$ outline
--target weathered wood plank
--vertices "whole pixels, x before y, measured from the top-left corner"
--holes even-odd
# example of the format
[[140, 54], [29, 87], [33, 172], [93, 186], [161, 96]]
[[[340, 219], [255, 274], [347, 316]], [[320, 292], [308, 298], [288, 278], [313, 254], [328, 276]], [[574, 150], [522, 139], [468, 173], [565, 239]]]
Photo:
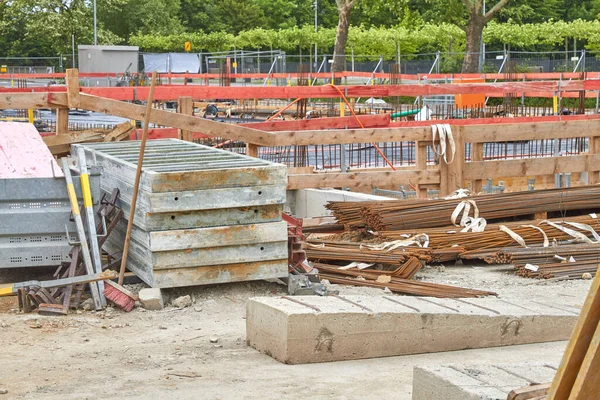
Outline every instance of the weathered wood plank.
[[438, 170], [410, 171], [404, 170], [385, 172], [320, 173], [293, 175], [289, 175], [287, 189], [290, 190], [308, 188], [325, 188], [348, 187], [352, 189], [359, 189], [406, 184], [410, 182], [414, 184], [440, 184], [440, 174]]
[[[0, 109], [24, 109], [31, 108], [35, 109], [46, 108], [66, 108], [66, 93], [0, 93]], [[54, 103], [56, 100], [58, 104]]]
[[565, 400], [569, 399], [580, 400], [596, 398], [598, 393], [600, 367], [599, 362], [600, 353], [599, 349], [600, 333], [600, 274], [596, 274], [562, 359], [559, 368], [551, 386], [548, 396], [548, 400]]
[[568, 156], [513, 160], [491, 161], [486, 161], [465, 163], [464, 170], [464, 179], [471, 180], [501, 177], [530, 176], [551, 175], [562, 172], [583, 172], [588, 170], [588, 164], [596, 166], [600, 165], [600, 155], [580, 155], [578, 156]]
[[396, 128], [347, 129], [327, 130], [286, 131], [274, 133], [275, 137], [273, 146], [336, 144], [362, 143], [395, 142], [405, 141], [432, 140], [431, 126], [425, 126], [424, 127]]

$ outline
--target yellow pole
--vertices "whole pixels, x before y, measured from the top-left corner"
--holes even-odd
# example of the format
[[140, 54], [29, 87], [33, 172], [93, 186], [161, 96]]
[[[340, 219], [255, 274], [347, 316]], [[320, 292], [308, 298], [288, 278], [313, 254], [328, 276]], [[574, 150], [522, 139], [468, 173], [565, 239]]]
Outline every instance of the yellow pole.
[[29, 110], [28, 108], [28, 117], [29, 123], [33, 124], [34, 122], [34, 110], [30, 108]]
[[555, 115], [558, 114], [558, 96], [553, 96], [553, 111]]
[[345, 104], [343, 100], [340, 100], [340, 117], [344, 117], [345, 115]]

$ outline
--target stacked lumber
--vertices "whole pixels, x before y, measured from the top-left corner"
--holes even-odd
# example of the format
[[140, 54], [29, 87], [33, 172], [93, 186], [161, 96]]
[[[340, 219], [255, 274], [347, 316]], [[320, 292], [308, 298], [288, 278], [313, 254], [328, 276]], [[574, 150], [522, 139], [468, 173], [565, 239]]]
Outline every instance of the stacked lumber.
[[452, 215], [460, 204], [469, 201], [471, 210], [478, 209], [479, 216], [489, 221], [533, 215], [537, 213], [599, 208], [600, 200], [600, 186], [589, 186], [552, 189], [473, 196], [461, 199], [380, 201], [362, 202], [330, 202], [327, 206], [339, 223], [352, 227], [366, 226], [378, 231], [385, 231], [443, 227], [451, 224]]
[[128, 139], [131, 133], [135, 128], [129, 121], [118, 125], [113, 130], [101, 129], [95, 129], [50, 136], [45, 136], [43, 139], [53, 155], [58, 157], [62, 157], [70, 154], [71, 145], [74, 144], [100, 142], [111, 142], [120, 141]]
[[[74, 145], [74, 149], [82, 146], [89, 162], [99, 164], [103, 169], [100, 186], [103, 191], [119, 188], [121, 204], [126, 219], [134, 218], [127, 267], [150, 286], [162, 288], [212, 284], [284, 277], [288, 274], [287, 223], [282, 221], [282, 209], [285, 199], [286, 171], [284, 166], [254, 158], [175, 139], [148, 141], [145, 152], [135, 215], [129, 215], [140, 144], [136, 141]], [[121, 252], [125, 241], [127, 222], [123, 219], [103, 247], [109, 253]]]

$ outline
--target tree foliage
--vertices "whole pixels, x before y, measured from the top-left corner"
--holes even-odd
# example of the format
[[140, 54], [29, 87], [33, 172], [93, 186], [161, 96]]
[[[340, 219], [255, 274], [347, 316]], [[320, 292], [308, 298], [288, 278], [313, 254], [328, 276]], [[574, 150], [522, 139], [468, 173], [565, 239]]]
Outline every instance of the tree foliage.
[[[100, 44], [133, 44], [148, 52], [183, 51], [184, 41], [192, 41], [193, 51], [220, 51], [234, 48], [252, 50], [280, 49], [293, 54], [308, 54], [316, 42], [321, 54], [332, 53], [338, 17], [335, 0], [318, 0], [318, 32], [314, 33], [314, 15], [313, 0], [98, 0], [98, 36]], [[364, 0], [356, 3], [352, 12], [346, 53], [392, 57], [399, 51], [402, 55], [441, 51], [465, 51], [465, 30], [468, 16], [462, 0]], [[600, 49], [600, 0], [511, 0], [483, 30], [483, 39], [489, 51], [500, 50], [506, 45], [515, 50], [538, 51], [564, 50], [565, 41], [577, 40], [577, 48]], [[92, 0], [10, 0], [0, 2], [0, 56], [52, 56], [71, 52], [71, 36], [75, 36], [76, 45], [93, 43]]]

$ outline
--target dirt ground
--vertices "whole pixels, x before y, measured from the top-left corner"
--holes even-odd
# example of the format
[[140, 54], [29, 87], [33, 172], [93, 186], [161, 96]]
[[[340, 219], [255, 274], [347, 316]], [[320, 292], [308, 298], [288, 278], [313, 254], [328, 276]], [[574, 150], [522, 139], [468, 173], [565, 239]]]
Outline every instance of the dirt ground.
[[[138, 308], [129, 314], [110, 308], [101, 312], [81, 312], [64, 317], [41, 317], [36, 314], [20, 315], [10, 311], [17, 306], [14, 298], [0, 299], [0, 388], [8, 391], [0, 399], [233, 399], [273, 399], [306, 397], [324, 399], [411, 399], [412, 371], [415, 365], [450, 363], [481, 363], [537, 361], [559, 362], [567, 342], [558, 342], [530, 345], [306, 365], [284, 365], [245, 345], [245, 304], [249, 298], [257, 296], [275, 296], [284, 294], [285, 287], [277, 283], [252, 282], [211, 287], [165, 291], [167, 301], [184, 294], [190, 294], [195, 302], [191, 307], [180, 309], [170, 307], [154, 312]], [[425, 280], [496, 291], [500, 297], [523, 303], [536, 300], [581, 307], [591, 282], [582, 280], [555, 282], [530, 280], [514, 276], [503, 268], [461, 266], [424, 269], [418, 276]], [[333, 286], [343, 294], [383, 295], [383, 290]]]

